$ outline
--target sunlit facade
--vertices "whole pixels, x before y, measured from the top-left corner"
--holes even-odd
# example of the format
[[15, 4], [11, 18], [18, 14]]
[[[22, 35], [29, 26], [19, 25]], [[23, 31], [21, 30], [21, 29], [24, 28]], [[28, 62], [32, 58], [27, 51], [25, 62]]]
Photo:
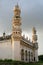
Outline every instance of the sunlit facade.
[[22, 37], [22, 30], [21, 26], [22, 22], [20, 14], [21, 14], [21, 11], [18, 5], [19, 4], [17, 4], [14, 9], [14, 15], [12, 21], [12, 31], [11, 35], [7, 35], [4, 33], [3, 32], [3, 36], [0, 37], [0, 59], [10, 59], [18, 61], [29, 62], [37, 62], [38, 60], [38, 47], [37, 36], [35, 27], [33, 27], [32, 32], [32, 41], [28, 40], [28, 36], [26, 39], [24, 35]]

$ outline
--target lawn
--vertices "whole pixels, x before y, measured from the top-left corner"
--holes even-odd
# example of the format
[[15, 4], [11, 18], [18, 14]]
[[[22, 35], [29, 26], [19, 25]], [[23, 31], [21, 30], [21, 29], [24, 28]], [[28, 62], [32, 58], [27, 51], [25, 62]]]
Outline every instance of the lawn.
[[17, 63], [13, 62], [15, 63], [9, 62], [0, 62], [0, 65], [43, 65], [42, 63], [19, 63], [15, 62]]
[[27, 63], [18, 61], [6, 60], [0, 60], [0, 65], [43, 65], [43, 61], [31, 63]]

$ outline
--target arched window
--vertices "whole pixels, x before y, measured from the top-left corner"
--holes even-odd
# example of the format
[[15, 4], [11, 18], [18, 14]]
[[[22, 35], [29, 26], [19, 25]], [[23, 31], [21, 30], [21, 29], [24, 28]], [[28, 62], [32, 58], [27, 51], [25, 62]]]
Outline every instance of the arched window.
[[34, 56], [34, 60], [35, 62], [35, 58]]
[[27, 49], [25, 52], [26, 62], [27, 60]]
[[35, 55], [35, 51], [34, 53], [33, 59], [34, 63], [36, 60]]
[[31, 61], [33, 61], [33, 52], [31, 52]]
[[30, 61], [30, 51], [28, 52], [29, 56], [29, 63]]
[[21, 52], [21, 60], [24, 60], [24, 49], [22, 49]]

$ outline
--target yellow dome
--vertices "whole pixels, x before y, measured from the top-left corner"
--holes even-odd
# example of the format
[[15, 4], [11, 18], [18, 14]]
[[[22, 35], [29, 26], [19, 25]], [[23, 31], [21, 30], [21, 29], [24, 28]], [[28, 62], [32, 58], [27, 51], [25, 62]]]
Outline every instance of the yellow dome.
[[15, 4], [14, 12], [17, 11], [21, 12], [21, 11], [18, 4], [16, 6]]

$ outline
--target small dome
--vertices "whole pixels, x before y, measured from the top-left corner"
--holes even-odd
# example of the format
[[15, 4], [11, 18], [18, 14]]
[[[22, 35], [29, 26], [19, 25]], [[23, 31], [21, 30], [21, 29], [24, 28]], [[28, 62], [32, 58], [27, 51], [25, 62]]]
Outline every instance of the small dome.
[[21, 11], [18, 4], [16, 5], [15, 6], [13, 10], [15, 11], [17, 11], [21, 12]]
[[20, 8], [19, 7], [18, 3], [17, 5], [15, 5], [16, 8]]
[[5, 32], [2, 34], [5, 35]]

